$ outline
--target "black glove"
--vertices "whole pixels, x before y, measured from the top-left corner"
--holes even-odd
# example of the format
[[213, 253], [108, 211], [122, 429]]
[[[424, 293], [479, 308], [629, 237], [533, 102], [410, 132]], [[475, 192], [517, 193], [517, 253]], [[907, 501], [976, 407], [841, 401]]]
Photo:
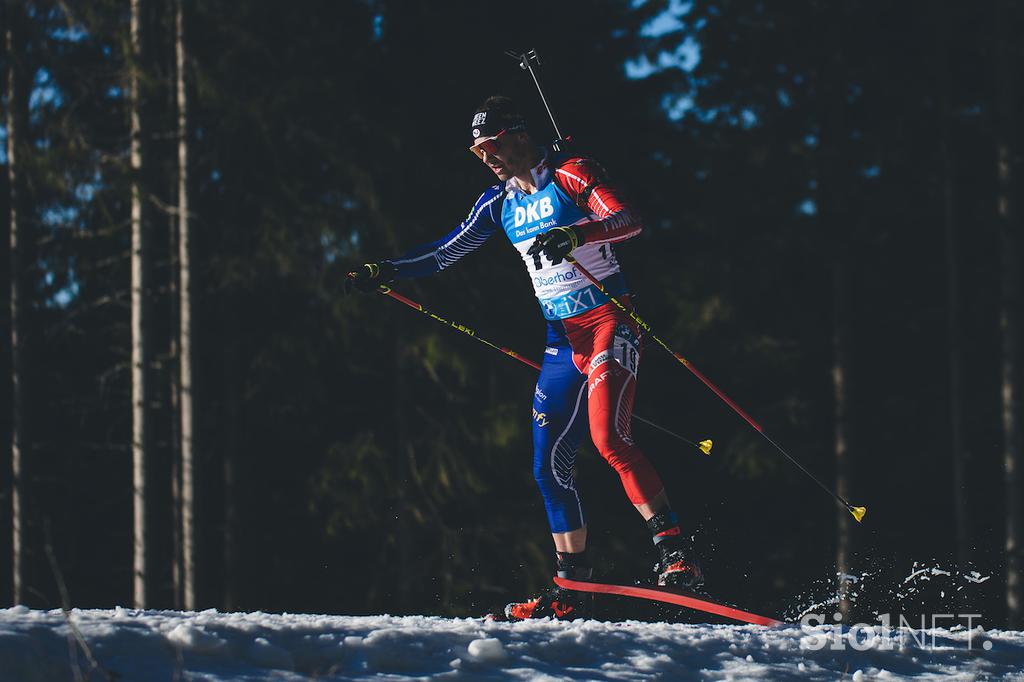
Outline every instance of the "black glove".
[[541, 252], [551, 261], [552, 265], [557, 265], [576, 248], [585, 241], [582, 232], [577, 227], [554, 227], [544, 234], [538, 236], [527, 252], [531, 256], [538, 256]]
[[387, 261], [377, 263], [366, 263], [359, 270], [348, 273], [344, 285], [345, 294], [351, 293], [353, 289], [363, 292], [368, 292], [376, 290], [378, 286], [388, 284], [393, 281], [396, 270], [395, 266]]

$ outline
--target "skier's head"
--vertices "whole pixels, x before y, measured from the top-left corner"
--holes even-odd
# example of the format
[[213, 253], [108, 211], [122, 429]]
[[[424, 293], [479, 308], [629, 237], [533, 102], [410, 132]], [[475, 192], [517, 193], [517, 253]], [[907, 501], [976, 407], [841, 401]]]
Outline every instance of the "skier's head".
[[502, 181], [527, 171], [532, 167], [536, 154], [536, 145], [529, 135], [525, 118], [510, 98], [503, 96], [490, 96], [475, 111], [472, 119], [471, 132], [474, 143], [471, 149]]

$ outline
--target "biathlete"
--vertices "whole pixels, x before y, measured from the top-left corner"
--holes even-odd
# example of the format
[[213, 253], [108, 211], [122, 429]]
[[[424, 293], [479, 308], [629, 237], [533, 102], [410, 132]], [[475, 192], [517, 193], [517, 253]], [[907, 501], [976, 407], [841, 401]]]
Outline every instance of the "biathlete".
[[[597, 162], [588, 158], [549, 151], [533, 141], [524, 118], [509, 98], [497, 96], [488, 98], [471, 119], [472, 151], [500, 180], [481, 194], [465, 221], [441, 239], [414, 249], [401, 257], [368, 264], [349, 275], [346, 285], [367, 292], [396, 279], [425, 276], [447, 268], [501, 230], [521, 253], [548, 325], [542, 368], [533, 399], [534, 474], [545, 503], [560, 578], [591, 580], [592, 568], [587, 553], [587, 528], [582, 501], [573, 472], [578, 444], [587, 430], [600, 454], [618, 473], [627, 496], [647, 523], [660, 556], [656, 568], [659, 584], [695, 588], [704, 580], [687, 537], [682, 534], [659, 475], [631, 437], [631, 419], [642, 343], [636, 325], [566, 259], [569, 254], [600, 281], [609, 293], [629, 307], [629, 294], [612, 245], [639, 234], [642, 222]], [[534, 599], [506, 606], [509, 619], [587, 617], [590, 600], [580, 593], [553, 587]]]

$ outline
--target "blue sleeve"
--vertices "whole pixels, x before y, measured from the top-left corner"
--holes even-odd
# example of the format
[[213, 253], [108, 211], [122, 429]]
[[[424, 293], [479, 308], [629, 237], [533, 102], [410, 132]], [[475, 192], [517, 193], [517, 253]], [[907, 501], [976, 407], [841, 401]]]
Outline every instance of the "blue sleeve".
[[504, 195], [503, 183], [488, 188], [478, 199], [466, 219], [460, 225], [440, 239], [417, 247], [397, 258], [388, 261], [396, 267], [395, 278], [413, 278], [433, 274], [453, 264], [465, 255], [476, 249], [499, 229], [501, 206]]

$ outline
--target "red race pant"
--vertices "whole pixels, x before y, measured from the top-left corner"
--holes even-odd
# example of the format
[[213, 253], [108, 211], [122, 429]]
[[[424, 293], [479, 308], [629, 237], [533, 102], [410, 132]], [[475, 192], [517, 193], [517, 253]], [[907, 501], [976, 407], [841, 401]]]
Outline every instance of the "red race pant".
[[573, 473], [577, 446], [588, 430], [599, 453], [618, 473], [628, 497], [633, 504], [646, 504], [663, 491], [662, 482], [653, 466], [632, 440], [631, 421], [641, 349], [636, 325], [610, 302], [573, 318], [550, 322], [547, 346], [534, 400], [534, 473], [545, 502], [552, 532], [566, 532], [580, 528], [585, 524], [582, 503]]

